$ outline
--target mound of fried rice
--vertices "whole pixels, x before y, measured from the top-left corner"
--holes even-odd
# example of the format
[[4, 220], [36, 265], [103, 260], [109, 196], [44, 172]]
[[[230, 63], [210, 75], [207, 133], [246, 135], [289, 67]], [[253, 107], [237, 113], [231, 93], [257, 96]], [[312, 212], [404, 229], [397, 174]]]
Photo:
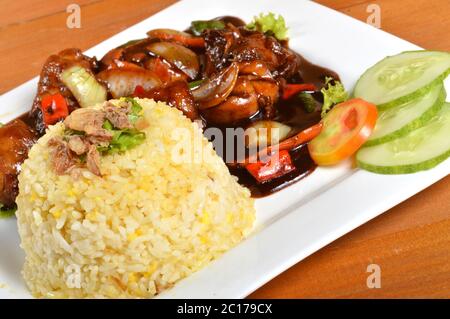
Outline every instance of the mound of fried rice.
[[201, 268], [241, 241], [251, 231], [255, 217], [254, 203], [247, 189], [239, 185], [197, 126], [176, 109], [152, 100], [142, 99], [138, 101], [144, 109], [144, 116], [150, 124], [145, 130], [146, 138], [144, 143], [124, 153], [102, 156], [101, 161], [102, 178], [84, 169], [80, 176], [56, 175], [52, 169], [47, 141], [52, 137], [63, 134], [64, 124], [60, 123], [49, 128], [46, 134], [32, 148], [20, 174], [17, 219], [22, 247], [27, 255], [22, 274], [33, 295], [37, 297], [62, 298], [110, 298], [151, 297], [173, 286], [176, 282]]

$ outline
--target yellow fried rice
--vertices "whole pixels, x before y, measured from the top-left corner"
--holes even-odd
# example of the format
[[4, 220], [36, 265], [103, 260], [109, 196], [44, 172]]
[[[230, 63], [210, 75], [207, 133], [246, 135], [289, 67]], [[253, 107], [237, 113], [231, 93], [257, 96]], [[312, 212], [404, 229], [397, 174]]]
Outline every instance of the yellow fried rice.
[[247, 189], [239, 185], [198, 127], [176, 109], [152, 100], [142, 99], [137, 101], [143, 108], [143, 115], [149, 124], [144, 130], [146, 137], [144, 143], [124, 153], [102, 156], [101, 161], [102, 178], [84, 169], [80, 176], [56, 175], [52, 169], [48, 141], [52, 137], [64, 134], [64, 124], [60, 123], [49, 128], [47, 132], [32, 148], [20, 174], [17, 219], [22, 247], [26, 254], [23, 276], [32, 294], [37, 297], [109, 298], [152, 297], [175, 284], [180, 280], [203, 267], [242, 240], [252, 229], [255, 217], [254, 203]]

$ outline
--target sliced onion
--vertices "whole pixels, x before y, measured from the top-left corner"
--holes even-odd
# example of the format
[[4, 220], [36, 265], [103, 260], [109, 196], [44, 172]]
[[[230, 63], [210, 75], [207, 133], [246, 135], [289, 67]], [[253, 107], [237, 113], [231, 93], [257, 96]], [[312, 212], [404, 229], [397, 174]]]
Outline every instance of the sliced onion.
[[176, 81], [180, 80], [187, 81], [188, 76], [184, 73], [180, 71], [165, 60], [158, 57], [152, 57], [145, 62], [144, 67], [149, 70], [155, 73], [159, 77], [162, 82], [167, 83]]
[[61, 80], [68, 88], [77, 100], [81, 107], [85, 107], [92, 106], [98, 103], [106, 101], [107, 92], [104, 86], [99, 83], [91, 72], [81, 66], [75, 65], [63, 71], [60, 75]]
[[122, 56], [124, 49], [122, 48], [116, 48], [109, 51], [109, 52], [104, 55], [100, 61], [105, 67], [106, 68], [110, 68], [115, 66], [116, 61], [120, 60], [120, 59]]
[[159, 29], [154, 29], [147, 32], [148, 37], [153, 38], [164, 40], [170, 40], [175, 38], [178, 37], [192, 38], [193, 37], [191, 34], [184, 32], [172, 29], [169, 29], [161, 28]]
[[138, 85], [142, 87], [146, 90], [150, 90], [151, 89], [162, 85], [161, 81], [153, 72], [143, 69], [112, 69], [103, 71], [98, 74], [98, 78], [106, 82], [111, 93], [114, 98], [118, 98], [122, 97], [131, 96]]
[[162, 40], [163, 41], [174, 41], [186, 46], [197, 47], [204, 47], [204, 39], [201, 37], [194, 36], [188, 33], [176, 30], [170, 29], [153, 29], [155, 30], [148, 31], [147, 34], [151, 39], [153, 38]]
[[205, 81], [199, 86], [192, 90], [193, 97], [199, 105], [199, 110], [205, 110], [209, 108], [213, 107], [221, 103], [229, 96], [233, 89], [236, 83], [238, 76], [239, 69], [237, 63], [232, 63], [229, 67], [223, 70], [216, 75]]
[[192, 79], [194, 79], [197, 77], [199, 70], [199, 63], [197, 55], [191, 50], [181, 45], [175, 43], [167, 42], [156, 42], [149, 44], [146, 48], [152, 53], [165, 59], [169, 62], [174, 65]]
[[109, 51], [100, 61], [102, 65], [102, 69], [124, 68], [138, 69], [141, 68], [139, 65], [126, 61], [122, 60], [124, 52], [124, 47], [120, 47]]
[[266, 120], [263, 120], [252, 123], [245, 131], [245, 145], [249, 148], [259, 148], [280, 143], [280, 141], [284, 140], [290, 133], [292, 129], [288, 126], [282, 123], [276, 121]]

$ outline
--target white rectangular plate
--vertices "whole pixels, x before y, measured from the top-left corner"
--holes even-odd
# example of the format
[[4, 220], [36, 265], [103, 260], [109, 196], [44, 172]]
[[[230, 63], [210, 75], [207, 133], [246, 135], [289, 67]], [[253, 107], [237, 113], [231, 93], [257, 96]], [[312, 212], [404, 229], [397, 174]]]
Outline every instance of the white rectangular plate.
[[[434, 169], [416, 174], [392, 176], [378, 175], [359, 170], [351, 169], [348, 163], [332, 168], [319, 168], [307, 178], [275, 194], [256, 201], [257, 213], [257, 228], [249, 238], [204, 269], [192, 275], [161, 295], [164, 298], [242, 298], [294, 264], [336, 239], [448, 175], [450, 171], [450, 162], [448, 160]], [[178, 3], [101, 43], [85, 53], [100, 57], [109, 50], [129, 40], [144, 37], [147, 30], [165, 27], [176, 29], [185, 29], [191, 20], [206, 19], [223, 15], [235, 15], [247, 21], [260, 12], [270, 11], [283, 14], [290, 29], [290, 46], [313, 62], [330, 68], [338, 72], [347, 88], [352, 88], [359, 76], [371, 65], [388, 55], [419, 48], [412, 44], [327, 8], [309, 1], [269, 0], [224, 1], [191, 0]], [[20, 248], [15, 219], [0, 220], [0, 293], [0, 298], [30, 298], [20, 274], [24, 256]], [[0, 97], [0, 121], [5, 122], [28, 110], [35, 94], [37, 82], [35, 78]]]

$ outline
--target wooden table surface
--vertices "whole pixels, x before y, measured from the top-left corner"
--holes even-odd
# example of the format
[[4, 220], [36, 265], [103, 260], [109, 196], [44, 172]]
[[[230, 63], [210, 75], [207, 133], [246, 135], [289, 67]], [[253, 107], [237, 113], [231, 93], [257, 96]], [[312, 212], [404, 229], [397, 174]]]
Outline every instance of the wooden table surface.
[[[450, 297], [450, 178], [447, 177], [424, 191], [336, 241], [291, 268], [252, 294], [250, 298], [358, 298], [373, 297], [377, 298], [392, 297]], [[37, 75], [47, 56], [67, 47], [78, 47], [84, 50], [170, 5], [175, 0], [20, 0], [16, 1], [0, 0], [0, 94]], [[320, 0], [319, 2], [365, 22], [369, 14], [365, 11], [369, 3], [379, 4], [381, 9], [381, 29], [429, 49], [450, 51], [450, 1], [446, 0]], [[74, 2], [81, 6], [81, 29], [68, 29], [66, 25], [66, 6]], [[381, 268], [381, 289], [369, 289], [366, 284], [368, 264], [378, 264]]]

